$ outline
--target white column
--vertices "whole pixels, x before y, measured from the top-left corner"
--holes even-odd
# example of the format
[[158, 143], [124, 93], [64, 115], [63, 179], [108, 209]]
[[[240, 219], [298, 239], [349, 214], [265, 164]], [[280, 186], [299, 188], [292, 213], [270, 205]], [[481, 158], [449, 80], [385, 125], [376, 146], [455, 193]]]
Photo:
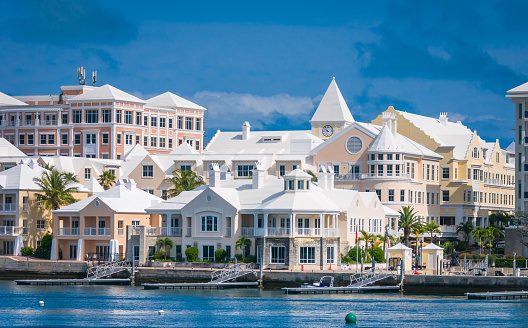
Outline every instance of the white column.
[[319, 214], [320, 224], [320, 236], [324, 236], [325, 223], [326, 219], [325, 215], [323, 214]]
[[294, 219], [294, 215], [293, 212], [289, 214], [290, 226], [290, 237], [293, 237], [294, 222], [293, 217]]
[[267, 236], [268, 234], [267, 227], [268, 229], [268, 219], [269, 213], [264, 213], [264, 236]]
[[254, 221], [254, 236], [258, 235], [257, 234], [258, 224], [258, 214], [254, 213], [253, 215]]

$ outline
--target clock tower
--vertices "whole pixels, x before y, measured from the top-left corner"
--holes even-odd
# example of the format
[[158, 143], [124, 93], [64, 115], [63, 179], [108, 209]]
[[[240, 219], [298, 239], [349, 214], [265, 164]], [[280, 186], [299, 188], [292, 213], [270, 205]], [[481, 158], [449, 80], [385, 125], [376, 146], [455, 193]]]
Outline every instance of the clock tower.
[[337, 85], [334, 77], [331, 82], [312, 118], [310, 121], [312, 129], [312, 134], [323, 139], [327, 139], [332, 137], [354, 121], [354, 119]]

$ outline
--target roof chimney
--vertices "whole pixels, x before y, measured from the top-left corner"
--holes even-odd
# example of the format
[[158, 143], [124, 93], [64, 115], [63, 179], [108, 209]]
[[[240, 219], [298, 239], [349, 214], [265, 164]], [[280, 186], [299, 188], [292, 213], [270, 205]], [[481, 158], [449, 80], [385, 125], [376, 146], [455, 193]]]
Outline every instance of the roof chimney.
[[389, 129], [393, 135], [396, 135], [397, 129], [397, 120], [396, 115], [395, 113], [387, 112], [383, 112], [382, 115], [382, 125], [387, 125]]
[[248, 140], [250, 136], [250, 129], [251, 127], [248, 121], [245, 121], [242, 126], [242, 140]]
[[127, 189], [131, 190], [135, 189], [137, 184], [135, 183], [134, 179], [129, 179], [126, 183], [125, 185]]
[[323, 164], [324, 165], [319, 165], [319, 171], [318, 169], [317, 179], [318, 187], [323, 190], [327, 190], [328, 173], [327, 172], [325, 165]]
[[212, 187], [219, 187], [220, 185], [220, 176], [221, 172], [218, 163], [213, 163], [211, 164], [211, 168], [209, 171], [209, 186]]
[[448, 119], [447, 112], [442, 112], [444, 113], [440, 113], [440, 115], [439, 120], [442, 125], [445, 126], [447, 125]]
[[253, 189], [257, 189], [261, 188], [264, 184], [266, 176], [266, 171], [262, 165], [261, 163], [257, 162], [256, 161], [254, 169], [252, 171], [252, 187]]

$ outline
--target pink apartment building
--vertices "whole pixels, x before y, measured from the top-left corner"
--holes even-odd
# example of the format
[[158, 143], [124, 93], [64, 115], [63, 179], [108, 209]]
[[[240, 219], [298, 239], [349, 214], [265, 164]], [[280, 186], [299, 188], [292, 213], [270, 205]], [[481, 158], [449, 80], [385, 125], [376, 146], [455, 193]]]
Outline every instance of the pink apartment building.
[[17, 147], [27, 155], [42, 156], [67, 156], [97, 158], [119, 159], [137, 144], [141, 144], [149, 153], [169, 153], [180, 144], [186, 142], [200, 153], [203, 148], [204, 114], [206, 109], [174, 94], [167, 92], [147, 100], [143, 100], [109, 85], [94, 87], [83, 85], [61, 87], [61, 95], [37, 96], [23, 96], [13, 97], [0, 93], [0, 135]]

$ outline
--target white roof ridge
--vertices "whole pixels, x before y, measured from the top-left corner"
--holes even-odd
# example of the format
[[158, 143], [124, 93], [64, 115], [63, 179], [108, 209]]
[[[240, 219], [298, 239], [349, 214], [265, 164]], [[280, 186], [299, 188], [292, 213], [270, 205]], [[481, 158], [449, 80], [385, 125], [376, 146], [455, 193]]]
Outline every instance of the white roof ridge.
[[27, 104], [15, 98], [4, 93], [0, 92], [0, 106], [27, 106]]
[[194, 103], [171, 92], [167, 91], [167, 92], [151, 98], [146, 101], [146, 105], [149, 106], [157, 107], [180, 108], [198, 110], [205, 111], [206, 108]]
[[147, 103], [145, 101], [121, 90], [112, 86], [108, 84], [102, 86], [95, 89], [79, 95], [72, 97], [67, 100], [70, 102], [82, 101], [93, 100], [109, 100], [129, 102], [143, 104]]

